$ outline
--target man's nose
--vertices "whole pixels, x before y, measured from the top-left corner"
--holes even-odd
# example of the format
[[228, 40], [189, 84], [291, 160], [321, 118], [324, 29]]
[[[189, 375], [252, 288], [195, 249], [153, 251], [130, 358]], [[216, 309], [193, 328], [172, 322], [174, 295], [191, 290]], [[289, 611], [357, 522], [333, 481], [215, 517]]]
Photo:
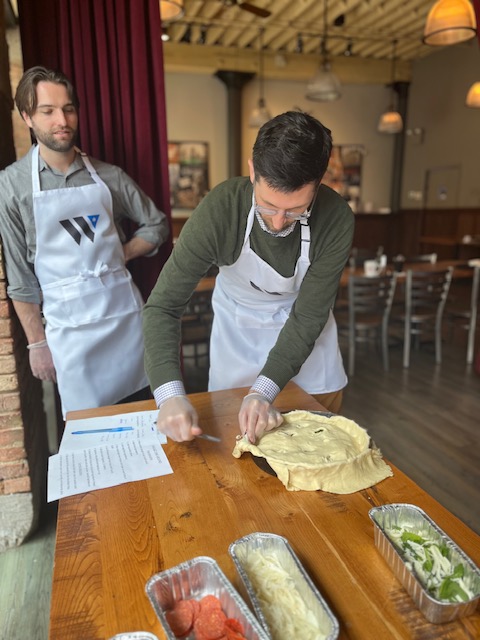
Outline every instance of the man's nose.
[[55, 114], [55, 119], [57, 124], [63, 126], [67, 125], [67, 119], [66, 115], [63, 110], [64, 109], [58, 109]]
[[281, 210], [271, 218], [272, 222], [272, 225], [275, 230], [281, 230], [283, 227], [285, 223], [286, 217], [286, 212]]

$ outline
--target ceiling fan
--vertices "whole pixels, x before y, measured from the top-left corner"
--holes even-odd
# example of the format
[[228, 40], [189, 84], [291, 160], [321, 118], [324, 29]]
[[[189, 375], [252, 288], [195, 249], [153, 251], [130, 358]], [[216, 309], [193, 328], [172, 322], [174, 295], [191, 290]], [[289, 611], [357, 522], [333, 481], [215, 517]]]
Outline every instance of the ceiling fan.
[[245, 1], [241, 0], [221, 0], [223, 5], [227, 7], [235, 6], [243, 10], [250, 12], [258, 17], [265, 18], [269, 17], [272, 13], [270, 11], [257, 6]]

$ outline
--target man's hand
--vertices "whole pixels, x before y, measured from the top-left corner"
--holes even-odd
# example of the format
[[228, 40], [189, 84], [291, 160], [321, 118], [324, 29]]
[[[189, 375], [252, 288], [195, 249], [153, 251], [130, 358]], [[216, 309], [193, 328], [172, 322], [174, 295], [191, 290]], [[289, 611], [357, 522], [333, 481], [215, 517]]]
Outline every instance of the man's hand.
[[150, 253], [156, 249], [156, 245], [146, 241], [142, 237], [135, 236], [130, 240], [123, 245], [124, 256], [125, 258], [125, 263], [127, 263], [134, 258], [141, 257]]
[[283, 421], [283, 417], [271, 404], [264, 396], [258, 393], [251, 393], [244, 397], [239, 414], [239, 424], [241, 433], [247, 435], [248, 439], [251, 443], [255, 443], [258, 438], [260, 438], [265, 431], [269, 431], [279, 426]]
[[175, 396], [167, 400], [160, 405], [157, 421], [157, 427], [159, 431], [173, 440], [179, 442], [192, 440], [196, 435], [200, 435], [202, 431], [198, 424], [198, 417], [197, 413], [189, 401], [185, 396]]
[[31, 369], [34, 376], [35, 377], [43, 381], [49, 381], [56, 382], [56, 372], [50, 350], [47, 344], [46, 344], [38, 348], [32, 348], [29, 352], [29, 360]]

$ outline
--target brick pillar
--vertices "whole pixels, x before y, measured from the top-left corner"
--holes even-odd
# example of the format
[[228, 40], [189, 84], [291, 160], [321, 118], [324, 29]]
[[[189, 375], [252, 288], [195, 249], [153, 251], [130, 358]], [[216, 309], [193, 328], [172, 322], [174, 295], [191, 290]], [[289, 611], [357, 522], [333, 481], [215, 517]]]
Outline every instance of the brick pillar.
[[46, 500], [46, 472], [48, 456], [48, 444], [41, 382], [32, 376], [29, 365], [25, 336], [7, 296], [2, 247], [0, 242], [0, 552], [10, 547], [20, 545], [30, 533], [34, 531], [38, 523], [40, 509]]

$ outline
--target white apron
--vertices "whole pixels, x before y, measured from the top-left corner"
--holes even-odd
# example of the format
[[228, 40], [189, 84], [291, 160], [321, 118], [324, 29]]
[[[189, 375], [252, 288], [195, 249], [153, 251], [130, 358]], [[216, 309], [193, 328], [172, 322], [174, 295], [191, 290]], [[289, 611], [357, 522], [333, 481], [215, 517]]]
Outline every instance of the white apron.
[[126, 268], [122, 246], [113, 222], [111, 193], [97, 174], [88, 158], [82, 154], [82, 159], [95, 183], [79, 187], [40, 191], [37, 145], [32, 156], [33, 208], [36, 232], [35, 273], [43, 293], [43, 313], [46, 320], [46, 335], [55, 365], [64, 418], [66, 412], [112, 404], [148, 385], [143, 364], [143, 342], [141, 312], [143, 301]]
[[[251, 250], [249, 237], [253, 225], [255, 213], [252, 205], [248, 218], [243, 248], [237, 261], [233, 265], [220, 267], [212, 299], [214, 318], [212, 329], [210, 351], [209, 391], [247, 386], [252, 385], [266, 362], [268, 354], [276, 342], [280, 332], [288, 318], [304, 277], [309, 267], [310, 229], [306, 222], [301, 224], [301, 253], [292, 277], [283, 277]], [[329, 318], [312, 351], [297, 374], [292, 380], [309, 394], [328, 393], [342, 389], [348, 383], [338, 345], [336, 322], [330, 310]]]

